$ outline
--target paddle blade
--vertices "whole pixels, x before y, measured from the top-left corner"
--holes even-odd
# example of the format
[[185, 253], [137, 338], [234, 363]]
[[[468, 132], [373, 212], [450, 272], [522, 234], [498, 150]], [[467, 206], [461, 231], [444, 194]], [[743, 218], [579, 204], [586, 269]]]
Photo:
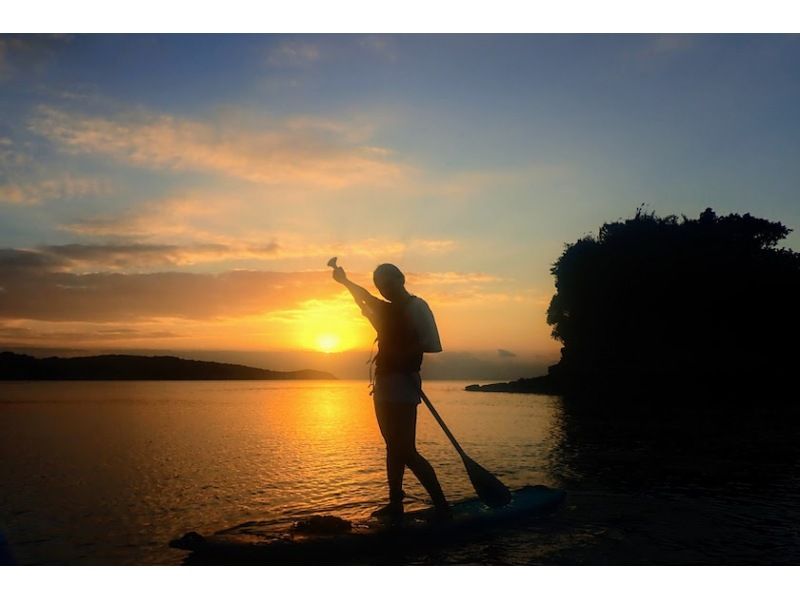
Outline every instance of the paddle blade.
[[479, 498], [488, 506], [492, 508], [498, 508], [506, 505], [511, 501], [512, 497], [510, 490], [497, 478], [493, 474], [465, 455], [462, 456], [470, 480], [477, 493]]

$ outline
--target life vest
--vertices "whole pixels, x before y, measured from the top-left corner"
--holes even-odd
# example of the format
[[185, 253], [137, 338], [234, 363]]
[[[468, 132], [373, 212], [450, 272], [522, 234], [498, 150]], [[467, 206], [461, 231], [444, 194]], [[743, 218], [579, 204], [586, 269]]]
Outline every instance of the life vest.
[[378, 336], [378, 352], [375, 358], [376, 375], [393, 372], [398, 373], [412, 373], [420, 371], [423, 355], [419, 348], [419, 340], [408, 311], [409, 304], [417, 298], [413, 296], [403, 303], [392, 302], [383, 304], [378, 320], [377, 332]]

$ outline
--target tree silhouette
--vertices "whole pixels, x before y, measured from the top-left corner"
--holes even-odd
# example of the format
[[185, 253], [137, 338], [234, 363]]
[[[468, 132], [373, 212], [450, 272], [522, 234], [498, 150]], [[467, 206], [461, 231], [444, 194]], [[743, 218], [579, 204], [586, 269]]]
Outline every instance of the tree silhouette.
[[800, 254], [777, 246], [792, 231], [782, 224], [738, 213], [719, 217], [709, 207], [696, 219], [656, 216], [640, 207], [632, 219], [602, 225], [596, 237], [588, 236], [568, 245], [551, 269], [557, 290], [547, 310], [547, 322], [553, 326], [552, 336], [563, 343], [561, 362], [550, 369], [550, 376], [574, 387], [616, 390], [641, 390], [691, 385], [695, 388], [740, 389], [789, 383], [796, 377], [800, 323]]

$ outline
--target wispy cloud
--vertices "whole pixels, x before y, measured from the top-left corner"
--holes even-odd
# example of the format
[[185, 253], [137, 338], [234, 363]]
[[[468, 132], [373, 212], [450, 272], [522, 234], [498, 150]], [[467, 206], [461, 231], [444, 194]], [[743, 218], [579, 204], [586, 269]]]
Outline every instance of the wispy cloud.
[[267, 259], [279, 249], [273, 242], [261, 245], [253, 245], [245, 247], [235, 247], [218, 244], [174, 245], [140, 244], [96, 244], [70, 244], [50, 246], [42, 246], [37, 249], [62, 261], [65, 269], [72, 271], [82, 271], [99, 269], [126, 271], [147, 270], [155, 268], [178, 267], [202, 263], [226, 261], [232, 259]]
[[42, 105], [30, 122], [30, 130], [49, 139], [65, 152], [109, 156], [122, 162], [155, 169], [212, 173], [259, 183], [289, 183], [338, 188], [367, 183], [388, 183], [402, 173], [402, 166], [391, 161], [388, 149], [372, 146], [361, 135], [363, 128], [357, 125], [350, 129], [346, 123], [316, 119], [250, 119], [235, 115], [208, 122], [160, 114], [141, 113], [104, 117], [82, 115]]
[[0, 203], [13, 204], [23, 204], [30, 205], [54, 200], [87, 197], [95, 197], [109, 194], [113, 190], [112, 186], [108, 181], [92, 178], [75, 176], [67, 174], [58, 178], [20, 183], [13, 183], [0, 185]]
[[[118, 268], [151, 268], [159, 265], [189, 265], [214, 262], [329, 257], [333, 255], [368, 258], [383, 261], [400, 258], [408, 253], [444, 254], [458, 248], [457, 240], [445, 238], [400, 238], [386, 235], [364, 236], [348, 235], [347, 240], [332, 240], [336, 235], [330, 231], [305, 232], [288, 226], [278, 229], [262, 229], [260, 225], [249, 227], [236, 215], [249, 200], [223, 195], [188, 194], [146, 202], [116, 215], [100, 215], [83, 218], [60, 225], [61, 229], [86, 239], [70, 247], [92, 247], [91, 256], [97, 258], [96, 267], [111, 266]], [[105, 252], [116, 257], [111, 263], [100, 261]], [[236, 222], [226, 224], [232, 213]], [[152, 247], [153, 251], [145, 251], [144, 247]]]
[[686, 51], [696, 46], [698, 40], [696, 37], [688, 34], [662, 34], [650, 38], [647, 50], [653, 54], [667, 54]]
[[407, 274], [407, 283], [412, 292], [420, 294], [439, 304], [446, 305], [488, 305], [502, 303], [525, 303], [530, 302], [535, 293], [530, 289], [520, 289], [518, 283], [484, 272], [464, 272], [449, 271], [445, 272], [424, 272]]
[[323, 297], [339, 290], [331, 286], [330, 276], [320, 272], [283, 273], [258, 271], [233, 271], [216, 274], [205, 274], [178, 272], [162, 272], [142, 274], [129, 274], [105, 272], [80, 274], [58, 271], [61, 260], [52, 256], [36, 259], [27, 252], [11, 254], [6, 250], [0, 253], [0, 276], [7, 292], [0, 294], [0, 317], [49, 321], [130, 322], [162, 317], [202, 320], [257, 314], [290, 307], [310, 297]]
[[[125, 269], [114, 272], [114, 264], [149, 263], [170, 259], [176, 262], [190, 258], [189, 251], [227, 254], [228, 248], [217, 247], [97, 246], [67, 245], [42, 247], [37, 250], [0, 249], [0, 341], [9, 344], [51, 345], [59, 342], [77, 346], [118, 347], [250, 347], [315, 348], [320, 334], [337, 334], [346, 348], [368, 347], [373, 334], [346, 292], [332, 282], [329, 270], [274, 272], [259, 270], [230, 270], [215, 274], [177, 271], [138, 273]], [[434, 309], [442, 336], [450, 346], [483, 346], [487, 338], [504, 340], [505, 346], [520, 346], [520, 321], [546, 339], [548, 331], [543, 318], [531, 317], [535, 311], [544, 312], [539, 300], [541, 293], [489, 274], [477, 272], [423, 272], [409, 274], [409, 290], [423, 297]], [[350, 272], [350, 276], [370, 288], [369, 273]], [[106, 264], [102, 271], [80, 271], [79, 265]], [[472, 323], [464, 327], [465, 317]]]
[[465, 284], [478, 283], [494, 283], [502, 280], [499, 277], [485, 273], [474, 272], [470, 273], [458, 272], [426, 272], [424, 273], [408, 273], [407, 278], [409, 281], [417, 284], [428, 285], [436, 284], [437, 285]]
[[55, 48], [71, 41], [73, 36], [65, 34], [16, 35], [2, 34], [0, 38], [0, 81], [11, 78], [24, 72], [41, 70], [53, 56]]
[[7, 36], [2, 36], [0, 39], [0, 80], [10, 77], [14, 71], [12, 59], [15, 54], [26, 52], [29, 48], [29, 44], [22, 38]]
[[270, 49], [267, 54], [267, 62], [270, 66], [283, 68], [296, 67], [303, 67], [318, 62], [322, 54], [319, 44], [305, 41], [293, 40], [291, 41], [285, 41]]
[[31, 156], [26, 152], [21, 151], [10, 137], [0, 137], [0, 173], [7, 173], [30, 164], [31, 162]]
[[196, 240], [209, 241], [211, 237], [206, 231], [209, 224], [231, 210], [235, 210], [237, 202], [235, 197], [200, 194], [186, 194], [173, 196], [141, 203], [118, 214], [106, 215], [96, 215], [61, 224], [59, 228], [78, 235], [92, 237], [134, 239], [140, 240], [169, 239], [173, 242], [176, 237], [189, 237]]
[[[42, 245], [33, 250], [22, 250], [16, 263], [24, 263], [23, 257], [37, 264], [39, 260], [47, 260], [61, 271], [77, 272], [98, 271], [149, 271], [166, 268], [239, 261], [269, 261], [294, 258], [326, 258], [332, 255], [343, 255], [376, 258], [403, 254], [409, 250], [409, 246], [423, 246], [429, 243], [434, 249], [428, 251], [444, 251], [452, 245], [446, 241], [425, 240], [406, 242], [369, 239], [345, 243], [314, 243], [293, 235], [272, 235], [272, 240], [261, 242], [248, 242], [232, 238], [221, 238], [216, 242], [184, 244], [132, 243], [113, 243]], [[441, 279], [449, 284], [451, 280]], [[428, 284], [437, 282], [428, 280]]]
[[358, 39], [358, 46], [372, 54], [379, 56], [391, 62], [396, 60], [399, 55], [396, 42], [392, 37], [385, 35], [366, 35]]
[[0, 343], [17, 346], [68, 343], [72, 346], [114, 344], [129, 344], [136, 339], [146, 341], [181, 338], [180, 334], [153, 326], [124, 327], [115, 323], [109, 324], [61, 322], [49, 322], [43, 325], [41, 321], [27, 320], [6, 320], [7, 324], [0, 320]]
[[633, 47], [629, 47], [625, 52], [626, 58], [639, 67], [652, 67], [681, 56], [696, 48], [699, 41], [698, 37], [690, 34], [660, 34], [658, 35], [645, 35], [631, 37], [634, 43]]
[[[160, 264], [170, 261], [175, 265], [220, 254], [227, 255], [233, 249], [226, 247], [188, 247], [141, 245], [90, 246], [73, 244], [41, 247], [36, 250], [0, 249], [0, 276], [4, 290], [0, 295], [0, 317], [37, 320], [106, 322], [164, 317], [195, 319], [230, 317], [307, 308], [307, 302], [326, 300], [342, 290], [331, 282], [329, 271], [281, 272], [246, 270], [227, 271], [216, 274], [180, 272], [135, 273], [130, 271], [132, 266]], [[486, 274], [445, 272], [413, 275], [409, 282], [413, 290], [420, 289], [443, 303], [512, 300], [516, 299], [493, 289], [495, 278]], [[266, 245], [260, 251], [269, 254], [276, 249]], [[94, 271], [86, 266], [103, 266]]]

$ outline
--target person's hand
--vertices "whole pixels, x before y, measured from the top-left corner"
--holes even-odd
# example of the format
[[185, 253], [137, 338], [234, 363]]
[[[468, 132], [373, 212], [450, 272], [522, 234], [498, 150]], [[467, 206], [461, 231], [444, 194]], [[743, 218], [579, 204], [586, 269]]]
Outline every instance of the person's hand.
[[347, 277], [345, 272], [343, 268], [339, 266], [333, 269], [333, 279], [339, 283], [343, 284], [347, 281]]

